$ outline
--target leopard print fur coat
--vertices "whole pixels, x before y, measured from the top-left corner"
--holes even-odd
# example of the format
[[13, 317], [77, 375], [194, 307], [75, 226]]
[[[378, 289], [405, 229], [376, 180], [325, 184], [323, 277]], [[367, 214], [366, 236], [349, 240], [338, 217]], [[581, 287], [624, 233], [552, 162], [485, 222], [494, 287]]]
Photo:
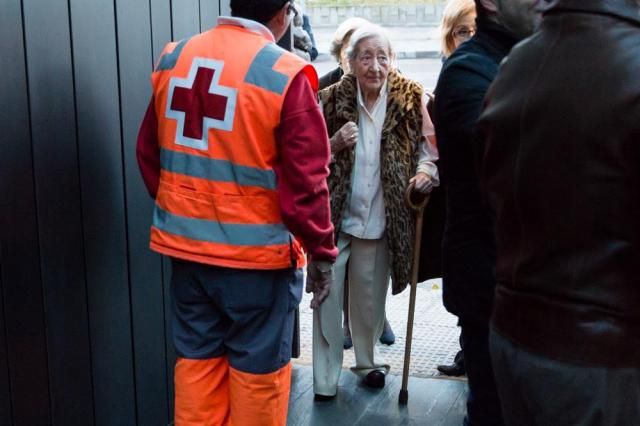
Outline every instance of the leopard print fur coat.
[[[422, 119], [421, 106], [423, 91], [421, 85], [392, 70], [388, 76], [387, 86], [388, 92], [386, 114], [382, 130], [380, 156], [380, 173], [385, 207], [386, 227], [385, 232], [388, 242], [393, 294], [398, 294], [406, 288], [409, 282], [415, 230], [415, 216], [404, 201], [404, 194], [410, 179], [416, 172], [419, 154], [418, 145], [422, 140]], [[329, 135], [335, 134], [344, 124], [350, 121], [358, 123], [357, 95], [357, 82], [354, 75], [348, 73], [337, 83], [319, 92]], [[330, 166], [330, 174], [328, 184], [331, 197], [331, 217], [338, 234], [351, 189], [351, 176], [356, 151], [352, 148], [343, 150], [335, 154], [335, 160]]]

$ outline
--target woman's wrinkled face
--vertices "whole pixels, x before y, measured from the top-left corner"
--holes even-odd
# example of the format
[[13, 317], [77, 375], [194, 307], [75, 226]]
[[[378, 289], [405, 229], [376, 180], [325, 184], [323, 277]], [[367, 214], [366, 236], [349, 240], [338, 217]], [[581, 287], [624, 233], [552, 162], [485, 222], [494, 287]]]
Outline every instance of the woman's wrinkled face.
[[356, 55], [350, 62], [351, 71], [356, 77], [361, 88], [366, 93], [374, 92], [378, 94], [388, 75], [391, 65], [390, 50], [388, 44], [384, 41], [382, 37], [374, 36], [361, 40], [356, 47]]
[[475, 14], [469, 14], [462, 17], [455, 24], [452, 29], [451, 34], [452, 39], [454, 44], [454, 50], [458, 48], [463, 42], [471, 38], [475, 33], [476, 29], [475, 18]]

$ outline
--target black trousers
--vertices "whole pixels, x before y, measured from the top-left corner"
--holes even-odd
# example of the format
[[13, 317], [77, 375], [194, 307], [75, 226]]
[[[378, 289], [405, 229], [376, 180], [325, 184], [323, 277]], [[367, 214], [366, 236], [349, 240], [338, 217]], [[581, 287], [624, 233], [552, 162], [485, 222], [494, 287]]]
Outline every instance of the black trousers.
[[467, 416], [464, 422], [465, 426], [500, 426], [504, 424], [489, 351], [489, 325], [479, 324], [461, 320], [461, 344], [464, 355], [464, 363], [468, 381], [469, 391], [467, 401]]
[[640, 425], [640, 368], [615, 368], [579, 366], [550, 359], [521, 349], [492, 329], [490, 337], [490, 344], [498, 388], [502, 403], [505, 421], [508, 426], [539, 426], [572, 425], [607, 426]]

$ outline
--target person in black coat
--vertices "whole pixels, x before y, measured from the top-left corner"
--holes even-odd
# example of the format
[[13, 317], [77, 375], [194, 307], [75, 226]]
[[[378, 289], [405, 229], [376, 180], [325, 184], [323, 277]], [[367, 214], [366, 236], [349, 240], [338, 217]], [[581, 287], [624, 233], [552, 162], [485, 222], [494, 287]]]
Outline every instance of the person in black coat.
[[480, 192], [474, 154], [476, 124], [481, 110], [484, 96], [497, 73], [499, 64], [519, 39], [502, 25], [497, 9], [498, 0], [476, 0], [477, 16], [477, 33], [453, 53], [444, 64], [435, 92], [434, 120], [440, 156], [439, 166], [446, 195], [447, 210], [445, 230], [442, 243], [443, 299], [446, 309], [458, 317], [461, 328], [461, 340], [469, 386], [465, 424], [474, 425], [503, 425], [501, 409], [493, 375], [488, 346], [489, 322], [492, 310], [495, 284], [495, 263], [496, 249], [492, 219]]
[[640, 0], [558, 0], [544, 15], [539, 32], [513, 49], [486, 97], [486, 106], [479, 123], [480, 181], [496, 217], [497, 255], [497, 286], [491, 325], [490, 348], [506, 423], [516, 425], [640, 425], [640, 288], [637, 269], [640, 253]]
[[[435, 277], [441, 277], [441, 247], [442, 235], [444, 230], [446, 203], [443, 189], [439, 187], [432, 192], [428, 206], [424, 216], [425, 225], [423, 235], [419, 277], [420, 281]], [[441, 51], [443, 62], [464, 42], [471, 38], [476, 31], [476, 9], [474, 0], [447, 0], [440, 24], [441, 36]], [[437, 370], [441, 373], [448, 376], [460, 376], [465, 374], [463, 350], [461, 348], [456, 354], [451, 365], [437, 365]], [[431, 95], [427, 108], [433, 121], [433, 97]]]

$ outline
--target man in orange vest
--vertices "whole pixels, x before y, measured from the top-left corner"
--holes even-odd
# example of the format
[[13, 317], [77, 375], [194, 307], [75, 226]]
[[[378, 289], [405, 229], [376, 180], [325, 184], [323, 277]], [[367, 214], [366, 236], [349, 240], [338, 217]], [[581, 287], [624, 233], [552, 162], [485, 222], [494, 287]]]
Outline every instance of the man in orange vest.
[[150, 248], [172, 259], [173, 333], [178, 358], [175, 369], [175, 425], [285, 425], [291, 377], [290, 361], [294, 311], [302, 296], [303, 246], [309, 255], [307, 290], [313, 292], [312, 308], [319, 306], [328, 294], [337, 250], [334, 245], [327, 185], [329, 150], [327, 131], [314, 95], [319, 81], [313, 67], [274, 44], [288, 29], [293, 7], [288, 0], [231, 0], [232, 17], [220, 17], [215, 28], [185, 40], [167, 44], [152, 75], [153, 95], [139, 134], [137, 153], [143, 179], [155, 201]]

